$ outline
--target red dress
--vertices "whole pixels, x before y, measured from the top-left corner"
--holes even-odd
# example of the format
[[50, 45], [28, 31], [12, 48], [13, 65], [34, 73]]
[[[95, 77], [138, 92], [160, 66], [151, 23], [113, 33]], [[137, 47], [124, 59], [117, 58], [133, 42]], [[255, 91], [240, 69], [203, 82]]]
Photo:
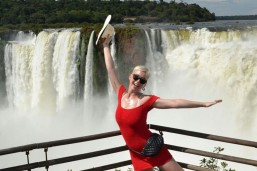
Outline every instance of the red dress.
[[[116, 111], [116, 120], [120, 128], [121, 133], [126, 143], [129, 148], [141, 152], [147, 140], [152, 134], [148, 128], [146, 121], [148, 112], [153, 108], [152, 105], [159, 97], [155, 96], [151, 96], [145, 103], [139, 106], [132, 109], [128, 109], [122, 108], [121, 103], [122, 96], [126, 89], [123, 85], [119, 88], [118, 97], [118, 105]], [[139, 171], [152, 168], [156, 166], [160, 166], [164, 164], [172, 159], [172, 155], [171, 155], [166, 147], [163, 147], [161, 151], [158, 155], [151, 157], [146, 157], [135, 153], [131, 151], [130, 152], [132, 162], [135, 171]]]

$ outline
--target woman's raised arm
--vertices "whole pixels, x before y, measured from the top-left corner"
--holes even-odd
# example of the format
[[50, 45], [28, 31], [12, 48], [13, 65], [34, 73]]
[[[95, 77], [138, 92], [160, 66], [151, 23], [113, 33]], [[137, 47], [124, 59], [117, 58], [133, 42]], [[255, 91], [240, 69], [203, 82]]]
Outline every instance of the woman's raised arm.
[[118, 94], [118, 90], [121, 84], [118, 78], [115, 67], [110, 51], [110, 49], [109, 44], [112, 38], [112, 36], [107, 36], [107, 38], [105, 38], [103, 42], [103, 46], [105, 62], [109, 78], [110, 78], [111, 84], [116, 94]]

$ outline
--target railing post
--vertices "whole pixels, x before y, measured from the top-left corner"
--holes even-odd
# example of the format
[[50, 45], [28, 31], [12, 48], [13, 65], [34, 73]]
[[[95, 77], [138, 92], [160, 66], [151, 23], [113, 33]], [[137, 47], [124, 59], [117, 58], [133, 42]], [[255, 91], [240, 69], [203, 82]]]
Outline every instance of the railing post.
[[[45, 155], [46, 161], [47, 163], [48, 159], [47, 152], [48, 152], [48, 148], [44, 148]], [[45, 167], [47, 171], [48, 171], [49, 167], [49, 165], [46, 165]]]
[[[27, 160], [28, 166], [30, 165], [29, 158], [29, 151], [26, 151]], [[31, 169], [28, 169], [28, 171], [31, 171]]]

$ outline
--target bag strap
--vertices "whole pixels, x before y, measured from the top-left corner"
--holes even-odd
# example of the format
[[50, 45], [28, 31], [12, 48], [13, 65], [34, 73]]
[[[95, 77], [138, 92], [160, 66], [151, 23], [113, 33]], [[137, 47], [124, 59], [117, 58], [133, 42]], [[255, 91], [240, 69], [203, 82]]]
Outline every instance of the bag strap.
[[160, 135], [163, 136], [163, 132], [159, 130]]
[[128, 148], [129, 150], [137, 154], [142, 155], [141, 153], [132, 149]]
[[[151, 124], [147, 124], [148, 128], [151, 129]], [[159, 130], [159, 132], [163, 137], [163, 132]]]

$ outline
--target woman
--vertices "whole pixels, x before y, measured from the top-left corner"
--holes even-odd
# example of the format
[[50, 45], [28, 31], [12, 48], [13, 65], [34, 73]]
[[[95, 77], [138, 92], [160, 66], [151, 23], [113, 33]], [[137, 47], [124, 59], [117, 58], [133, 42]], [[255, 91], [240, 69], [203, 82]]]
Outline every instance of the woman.
[[113, 88], [118, 97], [118, 105], [116, 111], [116, 120], [120, 128], [121, 133], [129, 149], [133, 149], [130, 152], [132, 163], [135, 171], [152, 171], [154, 167], [158, 166], [161, 171], [183, 171], [179, 164], [174, 160], [169, 152], [166, 147], [163, 147], [160, 152], [156, 155], [152, 157], [147, 157], [133, 151], [142, 151], [143, 148], [147, 140], [152, 134], [148, 128], [146, 122], [147, 117], [147, 113], [153, 108], [163, 109], [176, 108], [188, 108], [205, 107], [209, 107], [222, 101], [221, 100], [217, 100], [210, 102], [199, 102], [180, 99], [172, 100], [174, 99], [163, 99], [156, 96], [144, 94], [140, 91], [146, 87], [147, 81], [149, 77], [149, 72], [147, 68], [143, 66], [136, 66], [133, 70], [129, 76], [129, 85], [127, 89], [121, 84], [118, 78], [112, 58], [110, 53], [109, 42], [111, 41], [112, 37], [108, 35], [107, 38], [103, 38], [103, 46], [105, 62], [108, 74]]

